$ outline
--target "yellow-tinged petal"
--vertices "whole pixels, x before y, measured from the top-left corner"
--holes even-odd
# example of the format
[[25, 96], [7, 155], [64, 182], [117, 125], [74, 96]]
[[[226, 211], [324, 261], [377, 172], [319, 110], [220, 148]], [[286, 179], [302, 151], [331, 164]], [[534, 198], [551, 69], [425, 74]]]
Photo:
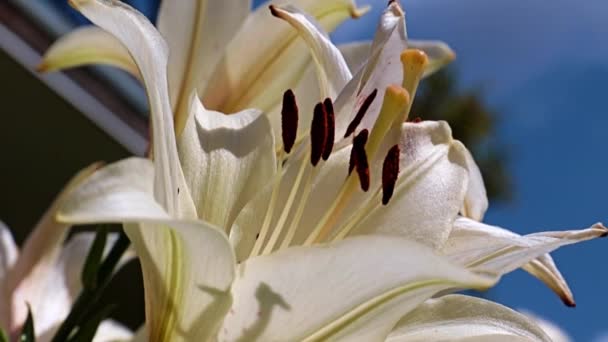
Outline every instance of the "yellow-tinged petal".
[[[239, 31], [227, 46], [224, 54], [209, 81], [206, 89], [201, 89], [203, 102], [208, 108], [227, 113], [235, 112], [247, 108], [258, 108], [264, 111], [272, 109], [280, 100], [285, 89], [294, 88], [303, 73], [310, 58], [307, 48], [292, 28], [279, 22], [271, 15], [267, 4], [258, 7], [247, 19]], [[349, 17], [355, 17], [362, 14], [362, 10], [358, 9], [352, 0], [329, 0], [325, 1], [309, 0], [296, 0], [291, 3], [316, 19], [324, 30], [330, 32], [338, 25]], [[278, 1], [275, 4], [284, 2]]]
[[249, 13], [251, 6], [251, 0], [189, 0], [187, 1], [163, 1], [159, 11], [157, 25], [158, 29], [166, 40], [169, 47], [168, 79], [171, 104], [175, 114], [175, 123], [176, 135], [180, 135], [188, 118], [189, 101], [192, 92], [199, 88], [203, 88], [215, 66], [222, 54], [223, 48], [240, 27]]
[[276, 167], [276, 160], [274, 148], [274, 137], [267, 117], [258, 110], [246, 110], [232, 115], [206, 110], [194, 93], [189, 111], [191, 116], [179, 141], [179, 152], [186, 181], [197, 209], [199, 218], [224, 229], [230, 228], [236, 216], [247, 202], [253, 198], [274, 176]]
[[80, 66], [92, 64], [105, 64], [117, 67], [122, 69], [141, 79], [138, 69], [133, 59], [123, 44], [111, 34], [97, 27], [88, 26], [86, 27], [78, 28], [62, 37], [51, 46], [45, 53], [37, 69], [42, 72], [50, 72]]
[[172, 113], [169, 98], [167, 80], [168, 49], [162, 37], [150, 22], [140, 13], [122, 2], [115, 0], [70, 0], [71, 4], [92, 22], [113, 35], [123, 43], [133, 58], [140, 71], [148, 97], [150, 103], [153, 147], [156, 179], [154, 189], [156, 200], [172, 215], [183, 217], [196, 217], [192, 204], [185, 191], [181, 191], [185, 185], [176, 147]]
[[297, 341], [346, 340], [379, 341], [384, 340], [394, 325], [401, 317], [438, 292], [456, 287], [485, 288], [492, 285], [496, 279], [484, 277], [455, 266], [437, 255], [429, 248], [401, 238], [381, 236], [367, 236], [347, 239], [338, 243], [311, 247], [294, 247], [266, 256], [251, 258], [241, 265], [232, 288], [234, 303], [220, 330], [220, 340], [231, 341]]
[[549, 342], [553, 340], [531, 319], [511, 309], [494, 302], [479, 298], [461, 295], [448, 295], [435, 299], [430, 299], [402, 318], [391, 333], [386, 342], [415, 342], [438, 341], [488, 341]]

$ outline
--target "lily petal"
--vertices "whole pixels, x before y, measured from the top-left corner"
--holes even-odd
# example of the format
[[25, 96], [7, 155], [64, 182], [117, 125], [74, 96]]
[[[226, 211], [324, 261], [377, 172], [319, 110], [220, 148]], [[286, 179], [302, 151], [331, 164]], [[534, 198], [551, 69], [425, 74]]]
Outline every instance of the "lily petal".
[[229, 289], [234, 277], [236, 263], [232, 248], [224, 233], [200, 221], [191, 223], [173, 221], [164, 223], [129, 224], [125, 225], [125, 230], [133, 243], [141, 262], [145, 286], [146, 312], [146, 323], [149, 328], [150, 341], [205, 341], [216, 334], [225, 315], [229, 310], [232, 300]]
[[[467, 151], [461, 143], [453, 139], [449, 125], [442, 121], [426, 121], [418, 123], [406, 123], [402, 125], [399, 143], [401, 153], [399, 163], [399, 175], [394, 193], [388, 205], [382, 205], [378, 194], [370, 212], [354, 229], [353, 234], [373, 234], [377, 233], [394, 234], [407, 237], [437, 249], [447, 240], [465, 195], [468, 183], [466, 157]], [[386, 153], [379, 153], [375, 169], [376, 187], [380, 187], [381, 164]]]
[[62, 222], [94, 223], [103, 222], [101, 223], [146, 220], [167, 220], [170, 216], [154, 198], [154, 166], [150, 160], [136, 157], [131, 157], [106, 166], [97, 171], [85, 182], [73, 191], [58, 211], [57, 216], [58, 220]]
[[206, 110], [195, 94], [191, 101], [191, 117], [179, 141], [179, 152], [186, 181], [197, 209], [198, 218], [222, 228], [229, 228], [238, 213], [249, 200], [253, 198], [274, 175], [276, 167], [276, 160], [274, 148], [274, 137], [267, 117], [257, 110], [246, 110], [232, 115]]
[[539, 258], [538, 262], [526, 268], [542, 265], [547, 268], [542, 274], [541, 280], [549, 283], [549, 287], [555, 290], [566, 304], [574, 303], [571, 292], [558, 271], [554, 267], [552, 262], [546, 254], [562, 246], [608, 235], [608, 229], [599, 223], [587, 229], [566, 231], [544, 232], [520, 236], [502, 228], [488, 225], [465, 218], [457, 218], [449, 238], [441, 252], [456, 262], [478, 270], [502, 275], [525, 265]]
[[453, 61], [456, 56], [454, 52], [445, 42], [428, 40], [418, 40], [410, 39], [408, 42], [408, 47], [414, 49], [418, 49], [424, 52], [428, 58], [428, 64], [426, 65], [423, 78], [431, 75]]
[[436, 299], [431, 299], [420, 305], [413, 311], [401, 319], [386, 341], [390, 342], [441, 341], [513, 341], [546, 342], [552, 341], [534, 321], [515, 311], [499, 304], [483, 299], [461, 295], [449, 295]]
[[[61, 262], [62, 245], [70, 225], [55, 221], [56, 212], [71, 195], [72, 191], [99, 167], [98, 163], [94, 164], [81, 171], [71, 179], [44, 214], [26, 240], [19, 256], [15, 261], [13, 266], [5, 276], [4, 281], [7, 293], [11, 294], [9, 321], [10, 330], [15, 332], [25, 321], [28, 313], [27, 302], [31, 304], [32, 312], [41, 316], [35, 320], [35, 329], [39, 332], [45, 331], [69, 312], [71, 301], [64, 280], [63, 268]], [[57, 295], [49, 296], [46, 290], [50, 288]], [[51, 306], [47, 307], [48, 300], [52, 302]]]
[[124, 44], [136, 63], [142, 76], [150, 104], [153, 148], [154, 154], [156, 185], [154, 189], [156, 199], [173, 215], [185, 216], [194, 215], [193, 207], [186, 196], [179, 194], [178, 190], [184, 183], [183, 177], [175, 144], [175, 137], [173, 125], [173, 117], [169, 101], [167, 77], [168, 50], [164, 40], [156, 29], [143, 15], [127, 5], [117, 0], [69, 0], [72, 5], [91, 21], [113, 35]]
[[[9, 292], [6, 288], [6, 278], [7, 274], [17, 260], [19, 252], [18, 248], [14, 241], [9, 228], [0, 220], [0, 297], [2, 303], [8, 303], [10, 300], [6, 296]], [[9, 328], [9, 323], [10, 311], [8, 305], [2, 304], [0, 307], [0, 328], [7, 332]]]
[[[405, 21], [405, 14], [397, 2], [391, 2], [382, 15], [371, 46], [369, 58], [364, 68], [357, 73], [337, 98], [335, 108], [339, 109], [336, 115], [336, 136], [343, 136], [348, 125], [365, 99], [375, 88], [378, 92], [376, 99], [384, 99], [384, 93], [387, 87], [392, 84], [401, 84], [403, 79], [403, 72], [400, 57], [401, 52], [407, 48], [407, 37]], [[372, 103], [362, 121], [359, 125], [359, 129], [371, 129], [379, 113], [382, 101], [377, 100]]]
[[[441, 41], [407, 39], [407, 48], [422, 50], [428, 56], [428, 62], [425, 67], [423, 77], [427, 77], [433, 74], [454, 60], [456, 56], [454, 52], [446, 43]], [[372, 41], [362, 41], [360, 42], [355, 42], [339, 45], [338, 47], [345, 59], [352, 73], [356, 73], [364, 63], [370, 57]]]
[[328, 98], [335, 99], [340, 91], [352, 77], [352, 75], [341, 53], [335, 45], [330, 41], [328, 36], [314, 19], [292, 6], [271, 6], [270, 8], [273, 15], [284, 20], [296, 29], [301, 38], [305, 41], [310, 50], [312, 56], [316, 66], [317, 77], [322, 98]]
[[204, 340], [216, 330], [231, 301], [228, 289], [234, 275], [235, 264], [233, 251], [224, 233], [201, 221], [190, 222], [174, 219], [154, 200], [153, 193], [154, 168], [149, 160], [138, 158], [130, 158], [110, 165], [98, 171], [72, 193], [58, 214], [58, 220], [70, 223], [126, 223], [125, 230], [133, 244], [141, 263], [145, 283], [146, 317], [152, 341], [181, 341]]
[[168, 79], [171, 105], [176, 114], [175, 123], [177, 135], [180, 135], [188, 119], [189, 100], [193, 91], [205, 84], [224, 50], [220, 48], [227, 43], [238, 30], [249, 13], [251, 6], [251, 0], [225, 0], [221, 1], [207, 0], [191, 0], [189, 1], [163, 1], [159, 11], [157, 25], [158, 29], [168, 43], [169, 49]]
[[459, 286], [481, 288], [491, 286], [496, 279], [483, 277], [454, 266], [434, 253], [426, 247], [401, 238], [377, 236], [349, 238], [336, 244], [308, 247], [294, 247], [266, 256], [251, 258], [241, 265], [232, 288], [233, 293], [238, 294], [221, 330], [220, 339], [229, 341], [240, 340], [281, 341], [346, 340], [353, 339], [369, 341], [384, 340], [394, 325], [402, 316], [439, 291]]
[[122, 43], [112, 35], [105, 31], [96, 27], [90, 26], [76, 29], [62, 37], [57, 41], [46, 51], [38, 68], [39, 71], [46, 72], [50, 72], [90, 64], [105, 64], [117, 67], [122, 69], [141, 79], [137, 66], [128, 51]]
[[469, 178], [468, 187], [461, 211], [462, 215], [477, 221], [482, 221], [489, 204], [485, 187], [481, 172], [469, 151], [465, 149], [465, 155]]
[[[293, 88], [301, 77], [310, 58], [306, 46], [299, 39], [291, 27], [279, 23], [271, 14], [267, 4], [258, 7], [246, 20], [242, 27], [228, 45], [224, 54], [209, 81], [207, 89], [201, 89], [203, 102], [208, 108], [227, 113], [231, 113], [247, 108], [258, 108], [264, 111], [268, 111], [281, 101], [281, 95], [286, 89]], [[329, 0], [325, 1], [309, 0], [296, 0], [291, 3], [316, 19], [325, 31], [331, 32], [342, 22], [348, 18], [360, 16], [364, 10], [358, 9], [352, 0]]]

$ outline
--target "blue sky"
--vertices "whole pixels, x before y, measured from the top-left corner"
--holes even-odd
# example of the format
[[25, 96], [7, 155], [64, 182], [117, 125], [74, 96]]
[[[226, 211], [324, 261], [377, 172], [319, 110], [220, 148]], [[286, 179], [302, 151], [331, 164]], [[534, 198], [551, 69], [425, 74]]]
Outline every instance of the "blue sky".
[[[608, 1], [600, 0], [458, 0], [402, 0], [407, 15], [409, 36], [414, 38], [441, 39], [449, 43], [459, 56], [455, 64], [462, 87], [481, 86], [486, 96], [486, 100], [499, 114], [498, 137], [509, 147], [510, 170], [514, 177], [516, 199], [507, 205], [492, 206], [486, 218], [487, 222], [509, 228], [519, 233], [583, 227], [599, 221], [608, 221], [604, 197], [608, 192], [608, 183], [605, 178], [608, 161], [605, 134], [608, 123], [608, 109], [604, 103], [608, 73]], [[502, 281], [491, 293], [492, 298], [511, 307], [528, 309], [559, 324], [577, 341], [599, 341], [602, 334], [606, 339], [608, 328], [605, 316], [608, 298], [604, 291], [608, 288], [608, 275], [603, 262], [608, 256], [608, 241], [598, 240], [564, 248], [553, 254], [557, 264], [573, 289], [577, 303], [576, 309], [567, 308], [542, 284], [521, 271], [505, 276]], [[359, 3], [372, 3], [373, 11], [358, 21], [343, 26], [333, 37], [338, 42], [350, 41], [356, 38], [371, 38], [377, 18], [386, 2], [377, 0]]]
[[[401, 0], [407, 13], [409, 37], [425, 39], [441, 39], [449, 43], [459, 56], [455, 63], [461, 88], [482, 87], [488, 104], [500, 115], [497, 137], [509, 147], [510, 171], [513, 175], [516, 196], [511, 204], [491, 207], [485, 222], [502, 226], [520, 233], [548, 230], [583, 228], [598, 221], [608, 221], [604, 196], [608, 191], [604, 175], [608, 165], [604, 134], [608, 125], [608, 108], [603, 104], [608, 76], [608, 0]], [[608, 289], [608, 274], [604, 269], [603, 261], [608, 258], [608, 239], [567, 247], [554, 253], [554, 258], [573, 289], [578, 306], [574, 309], [567, 308], [542, 284], [521, 271], [506, 276], [490, 294], [493, 299], [514, 308], [524, 308], [555, 322], [562, 327], [577, 341], [608, 341], [608, 328], [603, 315], [608, 304], [604, 289]], [[337, 43], [372, 37], [380, 13], [386, 4], [385, 0], [359, 0], [358, 4], [372, 4], [373, 10], [361, 19], [345, 24], [332, 36]]]

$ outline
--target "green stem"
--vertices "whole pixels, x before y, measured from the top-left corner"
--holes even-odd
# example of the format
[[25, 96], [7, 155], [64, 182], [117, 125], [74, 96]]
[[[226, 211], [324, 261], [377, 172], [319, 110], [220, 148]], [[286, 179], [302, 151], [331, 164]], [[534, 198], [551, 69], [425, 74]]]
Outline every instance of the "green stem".
[[124, 253], [129, 246], [130, 242], [126, 234], [121, 230], [119, 237], [97, 271], [98, 287], [91, 289], [83, 288], [73, 305], [72, 309], [67, 317], [61, 325], [51, 342], [62, 342], [67, 340], [74, 329], [81, 324], [86, 317], [90, 315], [91, 311], [95, 306], [111, 279], [112, 274], [116, 266]]

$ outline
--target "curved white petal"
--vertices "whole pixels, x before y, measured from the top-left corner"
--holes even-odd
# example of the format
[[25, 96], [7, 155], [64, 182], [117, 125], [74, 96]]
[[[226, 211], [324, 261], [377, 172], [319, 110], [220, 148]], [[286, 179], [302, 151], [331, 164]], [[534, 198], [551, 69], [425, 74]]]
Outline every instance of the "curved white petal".
[[513, 341], [546, 342], [552, 341], [539, 326], [535, 324], [533, 320], [513, 310], [494, 302], [478, 298], [461, 295], [448, 295], [437, 299], [428, 300], [413, 311], [401, 319], [386, 341], [390, 342], [443, 341]]
[[[62, 252], [61, 247], [67, 232], [68, 224], [56, 221], [55, 216], [60, 207], [67, 201], [77, 187], [98, 168], [99, 164], [94, 164], [79, 172], [71, 179], [44, 214], [26, 240], [19, 256], [3, 280], [5, 289], [12, 296], [9, 300], [10, 309], [9, 318], [10, 331], [17, 329], [25, 322], [28, 311], [26, 303], [30, 303], [33, 313], [39, 317], [35, 322], [36, 331], [42, 332], [49, 329], [68, 314], [71, 303], [71, 298], [65, 283], [65, 276], [61, 258]], [[56, 296], [48, 296], [48, 293], [56, 293]]]
[[[247, 108], [257, 108], [267, 112], [281, 102], [281, 96], [286, 89], [294, 87], [303, 74], [310, 58], [307, 47], [298, 37], [291, 27], [283, 24], [272, 16], [268, 7], [269, 2], [261, 5], [248, 17], [242, 27], [226, 47], [225, 53], [220, 60], [205, 89], [198, 89], [203, 92], [201, 98], [207, 108], [227, 113], [231, 113]], [[363, 13], [357, 8], [352, 0], [296, 0], [291, 3], [317, 20], [324, 30], [330, 32], [338, 25], [349, 17], [357, 17]], [[274, 4], [281, 4], [287, 1], [273, 1]]]
[[146, 323], [149, 330], [150, 341], [205, 341], [216, 333], [231, 304], [230, 285], [233, 280], [236, 266], [233, 251], [224, 233], [200, 221], [191, 223], [176, 221], [164, 222], [166, 223], [126, 224], [125, 229], [140, 258], [145, 287], [146, 311]]
[[454, 60], [456, 56], [454, 52], [445, 42], [429, 40], [418, 40], [410, 39], [408, 42], [408, 47], [414, 49], [418, 49], [424, 52], [428, 58], [428, 62], [425, 68], [423, 77], [428, 77], [440, 69]]
[[[437, 249], [441, 247], [448, 237], [461, 206], [466, 192], [468, 181], [466, 166], [466, 150], [462, 144], [452, 138], [451, 130], [445, 121], [425, 121], [418, 123], [403, 123], [398, 144], [400, 148], [399, 174], [393, 196], [387, 206], [382, 205], [380, 196], [376, 196], [372, 209], [353, 231], [354, 234], [384, 233], [402, 235]], [[381, 167], [386, 151], [378, 154], [377, 168], [371, 170], [376, 180], [376, 186], [380, 188]]]
[[338, 45], [338, 48], [342, 54], [351, 72], [351, 73], [355, 74], [364, 66], [368, 59], [371, 51], [371, 46], [373, 44], [369, 41], [364, 41], [360, 42], [354, 42]]
[[572, 307], [576, 305], [574, 299], [573, 294], [568, 284], [555, 264], [552, 258], [549, 254], [545, 254], [530, 262], [522, 266], [522, 269], [539, 279], [559, 296], [562, 301], [568, 306]]
[[0, 304], [0, 329], [4, 329], [4, 331], [8, 331], [9, 327], [9, 323], [10, 307], [4, 303], [8, 303], [11, 301], [5, 296], [9, 293], [6, 287], [6, 276], [8, 272], [17, 260], [19, 252], [18, 248], [13, 239], [10, 229], [0, 220], [0, 302], [3, 304]]
[[550, 338], [551, 342], [570, 342], [572, 341], [568, 334], [555, 324], [530, 312], [526, 310], [519, 310], [522, 314], [526, 316], [531, 320], [535, 322]]
[[190, 109], [191, 117], [179, 141], [179, 153], [186, 181], [197, 209], [198, 217], [221, 228], [229, 228], [238, 213], [249, 200], [253, 198], [274, 175], [276, 166], [273, 134], [267, 117], [257, 110], [246, 110], [232, 115], [206, 110], [201, 104], [198, 98], [193, 96]]
[[461, 211], [462, 215], [477, 221], [482, 221], [489, 204], [485, 187], [481, 172], [469, 151], [465, 148], [464, 153], [469, 179], [467, 192], [463, 204]]
[[382, 15], [370, 50], [370, 54], [365, 67], [358, 72], [348, 84], [336, 100], [336, 137], [342, 137], [346, 131], [348, 125], [367, 96], [376, 88], [378, 93], [359, 125], [359, 129], [371, 129], [379, 113], [386, 87], [392, 84], [401, 84], [403, 79], [403, 70], [400, 58], [401, 52], [407, 48], [407, 36], [405, 22], [405, 14], [396, 2], [391, 2]]
[[19, 254], [19, 250], [13, 239], [10, 229], [0, 220], [0, 284], [2, 284], [5, 276], [9, 270], [13, 266], [16, 261]]
[[189, 100], [192, 92], [203, 87], [221, 56], [224, 47], [240, 27], [248, 14], [251, 6], [251, 0], [183, 0], [181, 1], [163, 1], [158, 14], [157, 27], [167, 42], [169, 49], [168, 79], [171, 104], [176, 116], [176, 132], [180, 133], [188, 119]]
[[328, 36], [314, 19], [292, 6], [271, 6], [272, 14], [279, 18], [284, 20], [296, 29], [301, 38], [305, 41], [309, 48], [316, 66], [316, 71], [321, 97], [335, 99], [337, 95], [352, 77], [352, 75], [341, 53], [335, 45], [330, 41]]
[[102, 168], [72, 193], [58, 214], [59, 220], [72, 223], [126, 223], [125, 230], [133, 244], [142, 266], [145, 285], [146, 307], [146, 317], [152, 341], [181, 341], [202, 340], [214, 333], [230, 303], [228, 288], [233, 278], [235, 265], [233, 251], [224, 233], [201, 221], [190, 222], [174, 219], [155, 201], [152, 194], [154, 174], [151, 162], [140, 158], [130, 158]]
[[[587, 229], [566, 231], [544, 232], [520, 236], [514, 234], [501, 228], [487, 225], [467, 218], [460, 218], [455, 221], [454, 226], [449, 238], [441, 252], [457, 263], [482, 271], [502, 275], [523, 266], [532, 261], [562, 246], [608, 235], [608, 229], [598, 223]], [[561, 289], [565, 284], [555, 283], [555, 287]], [[569, 292], [567, 288], [563, 292], [558, 294], [562, 296]], [[551, 281], [559, 282], [559, 279], [551, 279]]]
[[194, 213], [188, 197], [178, 193], [178, 188], [184, 184], [183, 177], [175, 144], [175, 137], [173, 125], [173, 117], [169, 100], [167, 78], [168, 49], [162, 37], [154, 27], [143, 15], [127, 5], [117, 0], [71, 0], [71, 4], [86, 17], [94, 23], [113, 35], [125, 45], [138, 67], [142, 76], [150, 104], [151, 114], [152, 136], [156, 179], [154, 190], [157, 201], [173, 215], [185, 216]]
[[74, 67], [91, 64], [108, 64], [122, 69], [141, 79], [137, 66], [128, 51], [122, 43], [111, 34], [99, 28], [91, 26], [88, 26], [76, 29], [62, 37], [57, 41], [46, 51], [38, 67], [38, 71], [49, 72]]
[[82, 224], [88, 223], [157, 220], [169, 219], [169, 215], [154, 198], [154, 167], [151, 161], [142, 158], [132, 157], [106, 166], [97, 171], [70, 194], [56, 214], [59, 221]]
[[294, 247], [269, 255], [250, 259], [241, 265], [232, 288], [234, 303], [220, 331], [220, 339], [228, 341], [240, 340], [279, 341], [347, 340], [354, 339], [365, 341], [383, 340], [397, 321], [405, 314], [439, 291], [457, 286], [472, 287], [486, 287], [492, 285], [495, 280], [479, 276], [454, 266], [425, 247], [407, 240], [395, 237], [369, 236], [350, 238], [335, 244], [307, 247]]

